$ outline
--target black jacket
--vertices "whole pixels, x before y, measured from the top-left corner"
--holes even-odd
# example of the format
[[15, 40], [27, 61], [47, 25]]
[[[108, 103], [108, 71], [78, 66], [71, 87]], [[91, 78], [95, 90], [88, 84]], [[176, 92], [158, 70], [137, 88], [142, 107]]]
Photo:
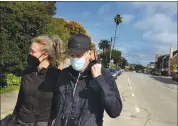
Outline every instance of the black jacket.
[[51, 119], [55, 118], [56, 110], [56, 106], [57, 104], [54, 99], [56, 86], [57, 77], [58, 77], [60, 72], [57, 68], [53, 68], [50, 64], [48, 68], [42, 68], [37, 74], [37, 70], [32, 68], [29, 69], [25, 71], [23, 76], [22, 77], [21, 84], [17, 101], [16, 106], [14, 110], [13, 115], [16, 115], [18, 119], [22, 120], [24, 122], [34, 123], [35, 122], [48, 121]]
[[73, 98], [73, 93], [76, 81], [79, 73], [77, 72], [70, 66], [62, 71], [60, 75], [58, 85], [59, 83], [59, 88], [58, 92], [59, 96], [59, 101], [60, 103], [58, 112], [54, 126], [62, 126], [61, 123], [61, 119], [66, 117], [75, 118], [81, 121], [80, 126], [102, 126], [104, 109], [111, 118], [115, 118], [119, 116], [121, 112], [122, 108], [122, 104], [119, 92], [114, 79], [113, 78], [110, 74], [108, 70], [102, 68], [102, 75], [96, 78], [93, 78], [91, 72], [90, 67], [88, 67], [84, 73], [79, 77], [79, 82], [78, 80], [77, 84], [76, 92]]

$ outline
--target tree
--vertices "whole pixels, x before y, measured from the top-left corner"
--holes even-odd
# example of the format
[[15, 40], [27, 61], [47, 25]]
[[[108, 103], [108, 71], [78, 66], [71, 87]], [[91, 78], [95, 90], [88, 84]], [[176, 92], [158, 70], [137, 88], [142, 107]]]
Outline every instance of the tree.
[[79, 23], [74, 21], [73, 21], [69, 20], [71, 21], [67, 21], [66, 25], [66, 29], [67, 27], [70, 32], [70, 35], [79, 34], [77, 33], [82, 33], [87, 35], [88, 34], [84, 27]]
[[135, 70], [143, 70], [145, 67], [143, 65], [139, 64], [135, 66]]
[[[53, 18], [49, 24], [47, 25], [47, 29], [46, 34], [51, 35], [49, 36], [56, 35], [60, 36], [60, 39], [61, 37], [63, 43], [62, 44], [61, 48], [62, 50], [60, 51], [64, 52], [67, 48], [67, 44], [70, 37], [71, 36], [70, 33], [69, 29], [65, 27], [67, 23], [65, 20], [66, 19], [60, 18]], [[56, 62], [60, 63], [58, 62], [63, 62], [66, 57], [67, 57], [66, 55], [62, 55], [58, 61]]]
[[123, 56], [122, 59], [122, 63], [121, 68], [126, 68], [124, 67], [128, 65], [128, 62]]
[[118, 50], [112, 50], [112, 58], [114, 61], [114, 65], [115, 63], [117, 68], [118, 67], [121, 65], [121, 59], [122, 61], [121, 56], [121, 52]]
[[[122, 24], [122, 18], [118, 13], [114, 18], [114, 20], [116, 24], [115, 32], [114, 39], [113, 48], [114, 50], [115, 41], [116, 37], [117, 27], [121, 22]], [[112, 56], [112, 51], [110, 53], [110, 61]], [[110, 48], [112, 49], [112, 47]], [[112, 43], [111, 42], [111, 44], [112, 44]], [[111, 66], [111, 63], [110, 64]]]
[[[114, 64], [115, 64], [117, 68], [121, 62], [121, 57], [120, 59], [121, 55], [121, 52], [118, 50], [112, 50], [112, 55], [113, 53], [112, 58], [114, 60]], [[109, 61], [110, 63], [109, 57], [110, 53], [111, 52], [107, 51], [102, 54], [101, 55], [102, 60], [103, 58], [103, 63], [104, 67], [108, 67]]]
[[0, 19], [1, 25], [0, 29], [1, 34], [0, 41], [1, 41], [0, 48], [1, 52], [0, 59], [0, 65], [3, 69], [3, 71], [7, 71], [17, 73], [24, 69], [26, 65], [26, 59], [29, 52], [29, 47], [31, 39], [34, 37], [45, 33], [47, 24], [49, 23], [52, 17], [55, 12], [55, 7], [54, 2], [1, 2], [0, 6], [1, 20]]
[[101, 40], [98, 45], [99, 49], [103, 50], [103, 53], [105, 53], [105, 52], [110, 50], [111, 47], [110, 42], [109, 40]]
[[122, 24], [122, 18], [118, 13], [114, 18], [114, 22], [116, 23], [115, 33], [114, 40], [113, 47], [114, 49], [116, 35], [117, 31], [117, 27], [121, 22]]

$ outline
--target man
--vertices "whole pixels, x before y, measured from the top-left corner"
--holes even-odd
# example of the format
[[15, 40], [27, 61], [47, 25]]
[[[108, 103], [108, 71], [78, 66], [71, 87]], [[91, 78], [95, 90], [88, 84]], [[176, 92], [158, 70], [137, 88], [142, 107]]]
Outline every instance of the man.
[[115, 82], [113, 78], [108, 71], [101, 67], [101, 64], [97, 63], [96, 61], [92, 61], [91, 52], [91, 42], [90, 38], [83, 34], [78, 34], [72, 36], [68, 42], [68, 50], [65, 52], [68, 53], [70, 57], [71, 65], [67, 68], [63, 69], [60, 75], [58, 84], [59, 88], [59, 97], [58, 113], [55, 121], [54, 126], [102, 126], [104, 109], [111, 118], [115, 118], [119, 116], [121, 112], [122, 108], [122, 103], [120, 97], [120, 95]]

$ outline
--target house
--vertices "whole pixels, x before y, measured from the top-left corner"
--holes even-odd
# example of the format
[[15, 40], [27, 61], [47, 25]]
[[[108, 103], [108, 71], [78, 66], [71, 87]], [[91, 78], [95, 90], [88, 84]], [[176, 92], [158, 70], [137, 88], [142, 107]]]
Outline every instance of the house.
[[136, 65], [138, 64], [128, 64], [128, 66], [126, 66], [127, 69], [134, 70]]
[[160, 56], [156, 55], [156, 61], [155, 68], [162, 71], [162, 72], [166, 72], [168, 75], [172, 75], [173, 72], [178, 72], [178, 70], [174, 68], [176, 65], [177, 64], [178, 66], [178, 50], [174, 51], [173, 52], [173, 48], [171, 45], [170, 49], [170, 53], [168, 54], [162, 55]]
[[170, 59], [170, 72], [171, 74], [175, 72], [178, 72], [178, 50], [177, 50], [172, 53], [172, 57]]
[[155, 64], [156, 67], [155, 68], [160, 70], [163, 71], [168, 71], [169, 63], [169, 59], [170, 55], [168, 54], [164, 55], [158, 56], [157, 61]]

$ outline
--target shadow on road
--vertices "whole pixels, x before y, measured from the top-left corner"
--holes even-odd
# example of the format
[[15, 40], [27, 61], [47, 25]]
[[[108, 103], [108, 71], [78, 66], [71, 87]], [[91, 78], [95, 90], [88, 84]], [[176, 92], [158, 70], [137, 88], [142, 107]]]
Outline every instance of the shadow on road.
[[178, 85], [178, 82], [174, 81], [169, 77], [157, 76], [149, 76], [152, 78], [165, 84], [167, 84]]

